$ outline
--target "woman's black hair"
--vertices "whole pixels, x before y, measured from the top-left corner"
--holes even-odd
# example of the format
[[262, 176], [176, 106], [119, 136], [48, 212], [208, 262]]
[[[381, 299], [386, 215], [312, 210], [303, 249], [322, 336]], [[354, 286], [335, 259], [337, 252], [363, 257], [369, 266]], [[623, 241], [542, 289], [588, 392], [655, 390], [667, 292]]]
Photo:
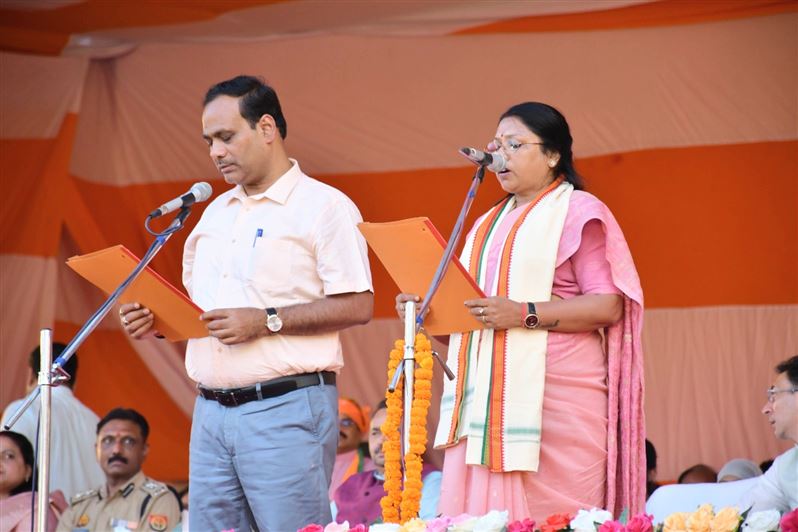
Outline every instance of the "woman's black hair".
[[544, 152], [550, 153], [555, 152], [559, 154], [559, 160], [553, 170], [556, 176], [562, 175], [564, 179], [572, 184], [576, 190], [584, 189], [583, 179], [576, 171], [574, 167], [572, 148], [572, 139], [569, 126], [564, 116], [555, 108], [543, 103], [535, 102], [525, 102], [513, 106], [503, 113], [499, 120], [510, 117], [518, 118], [524, 125], [540, 138], [542, 143], [541, 148]]
[[[28, 439], [23, 435], [19, 433], [11, 431], [0, 431], [0, 436], [6, 437], [15, 443], [19, 449], [25, 464], [33, 469], [34, 465], [34, 453], [32, 445]], [[27, 481], [24, 481], [10, 491], [10, 495], [15, 495], [33, 490], [35, 480], [32, 474]]]

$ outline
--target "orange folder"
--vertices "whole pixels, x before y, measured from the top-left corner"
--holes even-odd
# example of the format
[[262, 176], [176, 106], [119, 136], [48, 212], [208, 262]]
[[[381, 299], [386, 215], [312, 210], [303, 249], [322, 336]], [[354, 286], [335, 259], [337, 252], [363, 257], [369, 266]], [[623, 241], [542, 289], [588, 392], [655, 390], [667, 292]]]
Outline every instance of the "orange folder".
[[[148, 266], [131, 284], [119, 298], [119, 303], [139, 302], [153, 312], [155, 319], [153, 327], [171, 341], [177, 341], [208, 336], [205, 324], [199, 320], [199, 316], [203, 311], [188, 298], [185, 294], [169, 283]], [[109, 295], [133, 270], [141, 260], [121, 244], [84, 255], [72, 257], [67, 260], [66, 264], [80, 275]]]
[[[420, 217], [384, 223], [360, 223], [359, 228], [373, 250], [403, 293], [413, 293], [424, 298], [446, 248], [446, 241], [428, 218]], [[463, 304], [465, 300], [487, 297], [455, 256], [430, 304], [430, 311], [424, 321], [424, 327], [430, 335], [442, 335], [479, 329], [484, 327], [468, 310]]]

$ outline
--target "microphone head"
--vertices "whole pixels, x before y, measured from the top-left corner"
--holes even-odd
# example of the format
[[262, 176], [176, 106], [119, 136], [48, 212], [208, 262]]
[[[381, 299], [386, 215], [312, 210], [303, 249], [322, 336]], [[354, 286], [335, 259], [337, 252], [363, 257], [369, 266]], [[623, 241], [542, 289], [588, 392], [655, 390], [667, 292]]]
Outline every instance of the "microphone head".
[[506, 160], [500, 152], [496, 151], [491, 154], [492, 158], [492, 162], [487, 166], [487, 169], [493, 172], [498, 174], [506, 169]]
[[191, 186], [190, 192], [195, 196], [195, 202], [202, 202], [208, 200], [212, 194], [212, 187], [206, 182], [198, 182]]
[[498, 173], [506, 169], [506, 160], [499, 151], [488, 153], [472, 148], [464, 147], [458, 150], [461, 154], [477, 165], [486, 167], [489, 170], [495, 173]]

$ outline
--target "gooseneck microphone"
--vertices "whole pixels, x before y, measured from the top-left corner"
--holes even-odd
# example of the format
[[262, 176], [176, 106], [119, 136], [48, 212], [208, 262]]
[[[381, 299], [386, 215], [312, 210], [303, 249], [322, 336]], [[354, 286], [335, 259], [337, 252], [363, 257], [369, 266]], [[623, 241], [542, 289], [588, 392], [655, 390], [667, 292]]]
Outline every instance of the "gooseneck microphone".
[[207, 182], [198, 182], [193, 185], [188, 192], [164, 204], [150, 213], [147, 218], [155, 218], [181, 208], [190, 206], [196, 203], [205, 201], [209, 199], [212, 193], [212, 188]]
[[506, 169], [506, 161], [502, 155], [498, 152], [488, 153], [472, 148], [464, 147], [459, 149], [459, 152], [478, 166], [483, 166], [494, 173], [498, 173]]

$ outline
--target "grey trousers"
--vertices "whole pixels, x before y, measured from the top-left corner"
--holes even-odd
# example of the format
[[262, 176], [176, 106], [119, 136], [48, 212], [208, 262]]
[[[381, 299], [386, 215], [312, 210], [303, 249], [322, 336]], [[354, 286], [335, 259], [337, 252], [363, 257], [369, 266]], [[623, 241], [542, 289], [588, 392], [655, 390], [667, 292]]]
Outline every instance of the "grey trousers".
[[189, 522], [192, 530], [207, 532], [231, 531], [292, 532], [310, 523], [328, 524], [331, 520], [328, 490], [336, 453], [338, 434], [337, 391], [335, 386], [320, 385], [299, 389], [278, 397], [254, 401], [235, 407], [225, 407], [214, 401], [198, 397], [195, 403], [190, 443]]

